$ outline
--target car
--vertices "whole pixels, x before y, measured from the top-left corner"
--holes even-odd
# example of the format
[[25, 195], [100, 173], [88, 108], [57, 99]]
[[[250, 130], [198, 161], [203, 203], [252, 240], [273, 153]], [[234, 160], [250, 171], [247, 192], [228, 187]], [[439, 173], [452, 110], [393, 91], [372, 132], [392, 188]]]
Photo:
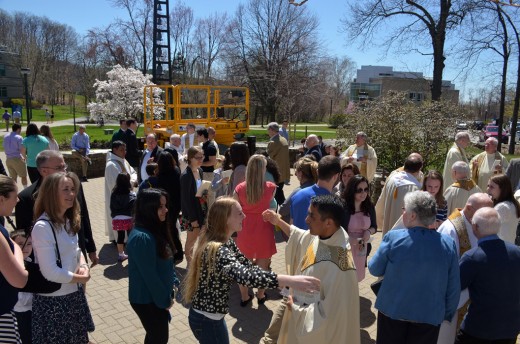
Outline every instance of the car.
[[483, 130], [483, 129], [485, 125], [486, 124], [482, 121], [476, 120], [477, 121], [473, 121], [472, 126], [473, 129], [476, 130]]
[[467, 130], [468, 128], [468, 126], [466, 122], [462, 121], [458, 122], [457, 122], [456, 126], [456, 130], [459, 131]]
[[[499, 127], [495, 125], [487, 125], [481, 133], [480, 138], [483, 142], [484, 141], [491, 137], [494, 137], [498, 139], [498, 131]], [[507, 131], [503, 128], [502, 135], [502, 143], [508, 143], [508, 135]]]

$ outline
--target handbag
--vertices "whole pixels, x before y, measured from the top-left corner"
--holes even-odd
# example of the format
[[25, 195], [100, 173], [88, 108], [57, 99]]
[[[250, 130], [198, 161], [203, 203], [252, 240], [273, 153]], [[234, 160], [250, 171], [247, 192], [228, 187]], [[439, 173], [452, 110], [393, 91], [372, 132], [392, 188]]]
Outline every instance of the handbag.
[[[55, 292], [61, 288], [61, 283], [53, 282], [46, 279], [41, 272], [39, 264], [32, 262], [24, 261], [25, 267], [28, 272], [28, 280], [26, 284], [20, 291], [30, 293], [37, 293], [46, 294]], [[57, 256], [56, 263], [58, 267], [62, 268], [61, 258], [57, 242], [57, 240], [54, 228], [51, 222], [47, 220], [43, 219], [41, 220], [48, 222], [50, 226], [55, 240], [55, 244]], [[25, 242], [22, 248], [26, 245], [28, 239], [31, 235], [32, 231], [31, 227], [28, 237]]]
[[382, 284], [383, 280], [384, 279], [381, 279], [377, 281], [370, 284], [370, 287], [376, 296], [377, 296]]

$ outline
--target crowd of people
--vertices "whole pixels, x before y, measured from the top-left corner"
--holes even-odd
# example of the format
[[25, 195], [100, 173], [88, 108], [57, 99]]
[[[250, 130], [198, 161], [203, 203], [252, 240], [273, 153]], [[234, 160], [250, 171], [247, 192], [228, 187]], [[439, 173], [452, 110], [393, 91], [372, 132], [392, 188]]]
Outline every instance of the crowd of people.
[[[116, 245], [119, 263], [128, 260], [129, 302], [146, 332], [145, 343], [168, 343], [170, 312], [179, 291], [189, 310], [188, 322], [195, 338], [201, 343], [230, 343], [225, 317], [229, 311], [230, 287], [236, 282], [240, 291], [240, 307], [265, 304], [271, 289], [279, 288], [283, 296], [262, 339], [261, 343], [360, 343], [360, 304], [359, 283], [366, 278], [366, 268], [376, 277], [377, 343], [515, 343], [520, 330], [520, 249], [515, 244], [520, 216], [519, 192], [520, 164], [511, 163], [498, 151], [496, 139], [487, 139], [484, 152], [469, 160], [466, 150], [470, 143], [468, 133], [458, 133], [446, 157], [444, 172], [424, 171], [422, 155], [412, 152], [401, 167], [390, 173], [376, 202], [371, 202], [378, 157], [365, 132], [356, 133], [355, 143], [344, 148], [325, 144], [320, 136], [308, 135], [293, 168], [299, 184], [289, 196], [283, 190], [290, 182], [288, 122], [267, 124], [269, 140], [266, 151], [251, 155], [245, 142], [236, 142], [221, 156], [214, 128], [198, 128], [190, 122], [184, 135], [173, 134], [163, 149], [154, 133], [147, 134], [143, 151], [138, 149], [135, 119], [120, 121], [120, 129], [114, 133], [105, 166], [105, 235]], [[66, 163], [54, 144], [50, 128], [27, 127], [27, 138], [20, 137], [21, 126], [16, 123], [4, 141], [10, 178], [0, 175], [0, 215], [9, 216], [15, 208], [17, 230], [11, 233], [0, 225], [0, 289], [3, 295], [0, 312], [0, 343], [89, 343], [88, 332], [95, 330], [84, 289], [92, 267], [99, 262], [81, 182], [87, 181], [90, 141], [84, 126], [73, 136], [71, 144], [75, 157], [81, 161], [82, 177], [68, 172]], [[45, 279], [56, 284], [54, 291], [30, 290], [32, 272], [28, 274], [25, 266], [34, 262]], [[271, 259], [276, 252], [275, 231], [285, 239], [286, 272], [271, 270]], [[186, 275], [178, 276], [175, 266], [186, 258]], [[373, 236], [382, 231], [381, 245], [372, 253]], [[24, 189], [18, 194], [16, 179], [20, 176]], [[179, 236], [182, 231], [187, 232], [184, 248]]]

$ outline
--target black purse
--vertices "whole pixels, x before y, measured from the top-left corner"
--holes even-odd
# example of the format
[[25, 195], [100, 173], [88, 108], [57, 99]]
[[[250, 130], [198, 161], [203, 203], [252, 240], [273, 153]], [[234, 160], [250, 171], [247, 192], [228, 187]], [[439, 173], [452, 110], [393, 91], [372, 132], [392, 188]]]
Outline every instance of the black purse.
[[[52, 293], [60, 289], [62, 284], [60, 283], [50, 281], [45, 278], [41, 272], [39, 264], [32, 262], [24, 261], [25, 268], [28, 272], [28, 279], [27, 284], [19, 291], [30, 293], [38, 293], [45, 294]], [[43, 219], [41, 220], [48, 222], [50, 226], [55, 240], [55, 244], [57, 256], [56, 263], [58, 267], [62, 268], [61, 258], [57, 242], [57, 240], [54, 228], [51, 222], [47, 220]], [[30, 237], [32, 232], [32, 228], [31, 227], [28, 237], [25, 242], [22, 248], [26, 245], [28, 238]]]
[[380, 289], [383, 282], [383, 279], [381, 279], [377, 281], [370, 284], [370, 287], [376, 296], [378, 295], [379, 289]]

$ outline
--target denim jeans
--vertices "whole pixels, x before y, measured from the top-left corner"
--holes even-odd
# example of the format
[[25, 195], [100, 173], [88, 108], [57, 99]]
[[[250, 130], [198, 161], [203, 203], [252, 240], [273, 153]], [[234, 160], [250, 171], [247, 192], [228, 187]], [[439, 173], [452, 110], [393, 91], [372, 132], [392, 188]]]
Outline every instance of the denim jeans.
[[220, 320], [213, 320], [197, 312], [190, 308], [189, 313], [189, 324], [192, 331], [197, 340], [202, 344], [229, 344], [229, 337], [227, 327], [224, 318]]

